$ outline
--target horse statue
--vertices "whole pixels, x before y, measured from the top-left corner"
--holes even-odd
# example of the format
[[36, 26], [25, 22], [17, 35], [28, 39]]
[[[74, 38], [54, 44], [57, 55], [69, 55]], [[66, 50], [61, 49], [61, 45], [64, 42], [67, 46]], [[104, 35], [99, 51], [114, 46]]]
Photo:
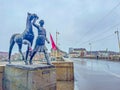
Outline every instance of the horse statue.
[[[32, 20], [34, 19], [38, 19], [39, 17], [35, 14], [27, 13], [26, 30], [25, 28], [25, 30], [22, 34], [18, 33], [19, 34], [13, 34], [10, 40], [9, 55], [8, 60], [10, 65], [11, 61], [10, 58], [11, 60], [11, 55], [13, 47], [15, 43], [18, 45], [19, 51], [22, 56], [22, 59], [25, 60], [25, 64], [28, 64], [26, 62], [28, 57], [29, 51], [30, 53], [29, 49], [29, 45], [31, 45], [32, 46], [34, 38], [34, 35], [32, 27]], [[21, 49], [22, 49], [22, 44], [28, 44], [26, 54], [26, 58], [24, 58], [24, 56]]]

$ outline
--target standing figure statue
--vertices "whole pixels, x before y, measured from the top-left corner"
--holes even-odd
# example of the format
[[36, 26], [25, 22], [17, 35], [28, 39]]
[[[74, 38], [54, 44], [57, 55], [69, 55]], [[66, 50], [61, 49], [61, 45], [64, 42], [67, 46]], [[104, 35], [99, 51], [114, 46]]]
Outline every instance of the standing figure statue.
[[[32, 27], [32, 23], [33, 19], [38, 19], [38, 16], [35, 14], [28, 13], [27, 16], [26, 27], [25, 31], [21, 34], [13, 34], [10, 40], [9, 55], [8, 60], [9, 58], [9, 63], [11, 63], [10, 57], [11, 58], [12, 49], [15, 43], [17, 43], [19, 50], [19, 51], [22, 56], [22, 58], [23, 60], [26, 59], [27, 60], [30, 49], [31, 51], [32, 42], [33, 44], [34, 35]], [[22, 44], [28, 44], [28, 47], [26, 53], [26, 58], [25, 58], [24, 57], [24, 56], [21, 49], [22, 49]]]
[[49, 55], [48, 55], [46, 46], [45, 45], [45, 41], [46, 39], [47, 43], [50, 43], [47, 38], [46, 35], [46, 31], [43, 26], [44, 24], [44, 20], [40, 20], [39, 23], [41, 25], [36, 24], [36, 20], [38, 19], [34, 19], [33, 22], [33, 26], [35, 26], [36, 27], [38, 31], [38, 35], [36, 41], [35, 46], [31, 54], [30, 61], [29, 62], [31, 65], [32, 63], [33, 65], [32, 60], [34, 56], [37, 52], [37, 51], [42, 52], [44, 52], [45, 57], [47, 61], [47, 65], [51, 65], [51, 63], [49, 59]]

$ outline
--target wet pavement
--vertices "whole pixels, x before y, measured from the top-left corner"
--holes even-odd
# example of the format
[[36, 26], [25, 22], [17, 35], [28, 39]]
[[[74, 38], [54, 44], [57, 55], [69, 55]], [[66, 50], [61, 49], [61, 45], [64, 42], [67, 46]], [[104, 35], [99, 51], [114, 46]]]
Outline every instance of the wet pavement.
[[72, 59], [74, 63], [74, 70], [75, 80], [74, 84], [75, 84], [74, 90], [120, 90], [120, 62], [105, 61], [101, 60], [84, 59]]

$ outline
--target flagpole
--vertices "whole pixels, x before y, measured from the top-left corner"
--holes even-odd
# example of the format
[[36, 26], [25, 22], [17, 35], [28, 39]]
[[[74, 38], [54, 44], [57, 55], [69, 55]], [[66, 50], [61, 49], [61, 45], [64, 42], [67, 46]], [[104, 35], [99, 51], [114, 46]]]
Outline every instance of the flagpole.
[[56, 33], [56, 47], [57, 45], [57, 38], [58, 40], [57, 35], [57, 30]]
[[[58, 40], [57, 35], [57, 29], [56, 32], [56, 48], [57, 46], [57, 38]], [[56, 62], [57, 60], [57, 48], [56, 50]]]

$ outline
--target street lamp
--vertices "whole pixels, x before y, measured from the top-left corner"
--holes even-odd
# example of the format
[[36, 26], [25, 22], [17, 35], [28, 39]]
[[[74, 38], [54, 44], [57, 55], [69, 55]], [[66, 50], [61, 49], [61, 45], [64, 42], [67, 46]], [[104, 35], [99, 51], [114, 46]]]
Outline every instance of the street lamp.
[[92, 50], [92, 45], [93, 44], [89, 43], [90, 47], [90, 56], [92, 55], [91, 48]]
[[56, 31], [56, 46], [58, 46], [58, 36], [60, 33]]
[[[92, 49], [92, 44], [90, 42], [89, 45], [90, 45], [90, 58], [92, 58], [92, 52], [91, 49]], [[93, 62], [91, 61], [91, 69], [93, 70]], [[92, 60], [92, 59], [91, 60]]]
[[58, 36], [60, 33], [56, 31], [56, 48], [57, 46], [56, 55], [56, 60], [58, 56], [58, 49], [59, 51], [58, 46]]
[[119, 35], [119, 31], [118, 30], [114, 32], [116, 33], [114, 34], [117, 34], [118, 41], [119, 53], [120, 51], [120, 44]]

